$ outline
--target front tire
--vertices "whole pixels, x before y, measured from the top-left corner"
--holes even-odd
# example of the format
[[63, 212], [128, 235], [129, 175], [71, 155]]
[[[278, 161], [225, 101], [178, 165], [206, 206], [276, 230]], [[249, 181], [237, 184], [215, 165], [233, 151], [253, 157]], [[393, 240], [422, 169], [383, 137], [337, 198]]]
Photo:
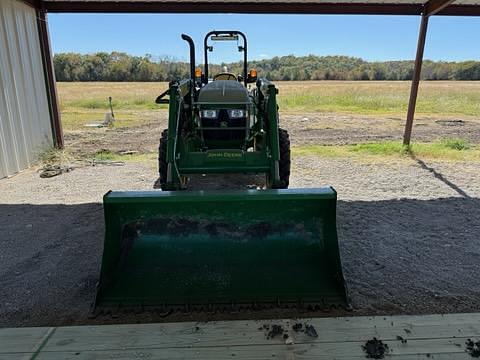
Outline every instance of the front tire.
[[283, 129], [279, 128], [278, 132], [279, 146], [280, 157], [279, 162], [279, 172], [280, 182], [277, 184], [273, 184], [273, 179], [271, 179], [271, 175], [267, 172], [267, 188], [280, 189], [287, 189], [289, 185], [290, 168], [291, 164], [290, 155], [290, 144], [289, 135], [287, 131]]
[[280, 151], [279, 170], [280, 179], [281, 183], [281, 187], [277, 187], [286, 189], [289, 185], [290, 170], [291, 164], [291, 159], [289, 134], [286, 130], [279, 128], [279, 147]]
[[160, 186], [162, 190], [165, 190], [165, 186], [167, 179], [167, 149], [168, 133], [168, 129], [164, 129], [161, 135], [159, 147], [158, 163], [159, 165], [159, 180]]

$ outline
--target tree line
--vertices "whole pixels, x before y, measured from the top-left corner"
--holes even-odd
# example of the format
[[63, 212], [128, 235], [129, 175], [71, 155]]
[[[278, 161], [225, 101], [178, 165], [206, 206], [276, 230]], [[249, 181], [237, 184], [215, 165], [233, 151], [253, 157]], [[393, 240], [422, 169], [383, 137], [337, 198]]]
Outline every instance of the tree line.
[[[366, 61], [360, 58], [345, 56], [318, 56], [312, 55], [300, 57], [289, 55], [269, 59], [257, 60], [249, 62], [249, 68], [255, 68], [260, 76], [274, 81], [303, 80], [411, 80], [413, 72], [413, 61], [394, 61], [372, 62]], [[156, 60], [150, 55], [140, 56], [134, 56], [120, 52], [99, 52], [92, 54], [64, 53], [55, 54], [54, 59], [55, 76], [58, 81], [167, 81], [189, 77], [189, 63], [167, 58]], [[480, 62], [476, 61], [450, 62], [425, 60], [423, 64], [422, 73], [422, 78], [426, 80], [480, 80]], [[230, 72], [241, 74], [242, 70], [242, 62], [235, 63], [210, 65], [210, 74], [220, 73], [225, 65]]]

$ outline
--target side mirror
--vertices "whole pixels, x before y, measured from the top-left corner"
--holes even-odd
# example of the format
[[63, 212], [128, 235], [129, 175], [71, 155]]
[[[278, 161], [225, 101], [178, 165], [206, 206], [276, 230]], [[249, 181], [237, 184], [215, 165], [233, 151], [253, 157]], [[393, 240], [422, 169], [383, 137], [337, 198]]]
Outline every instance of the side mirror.
[[243, 82], [244, 80], [243, 76], [241, 75], [237, 75], [238, 82]]

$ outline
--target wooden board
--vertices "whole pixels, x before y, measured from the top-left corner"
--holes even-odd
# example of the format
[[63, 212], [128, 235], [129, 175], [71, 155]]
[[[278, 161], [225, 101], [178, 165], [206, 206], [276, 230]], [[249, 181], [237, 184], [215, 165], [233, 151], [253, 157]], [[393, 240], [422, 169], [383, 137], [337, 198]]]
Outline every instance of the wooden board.
[[[130, 359], [134, 358], [157, 359], [265, 359], [269, 358], [292, 359], [366, 359], [361, 345], [374, 336], [390, 346], [389, 357], [396, 359], [472, 359], [465, 351], [465, 341], [469, 338], [480, 340], [480, 314], [461, 314], [414, 316], [321, 318], [292, 320], [236, 321], [225, 321], [202, 323], [185, 322], [179, 323], [86, 326], [49, 328], [11, 329], [0, 329], [0, 358], [16, 359], [6, 356], [35, 354], [34, 359]], [[287, 344], [283, 336], [267, 337], [264, 325], [282, 325], [294, 344]], [[319, 337], [312, 337], [302, 332], [294, 332], [291, 327], [297, 323], [313, 325]], [[401, 339], [406, 339], [407, 343], [402, 343]]]
[[35, 327], [33, 328], [0, 328], [0, 360], [29, 359], [43, 347], [56, 328], [50, 327]]

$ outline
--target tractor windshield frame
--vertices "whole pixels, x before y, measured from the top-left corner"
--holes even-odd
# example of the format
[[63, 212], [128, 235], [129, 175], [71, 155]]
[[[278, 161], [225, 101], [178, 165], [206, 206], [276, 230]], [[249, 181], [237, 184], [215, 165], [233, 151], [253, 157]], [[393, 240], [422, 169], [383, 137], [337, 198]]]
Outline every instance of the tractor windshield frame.
[[212, 35], [218, 36], [227, 35], [231, 36], [235, 35], [239, 35], [243, 40], [243, 81], [246, 88], [247, 86], [248, 61], [247, 52], [247, 40], [245, 34], [239, 31], [235, 30], [224, 30], [226, 31], [218, 30], [214, 30], [206, 34], [204, 40], [204, 65], [205, 83], [208, 83], [208, 64], [209, 66], [208, 60], [208, 56], [209, 48], [208, 41]]

